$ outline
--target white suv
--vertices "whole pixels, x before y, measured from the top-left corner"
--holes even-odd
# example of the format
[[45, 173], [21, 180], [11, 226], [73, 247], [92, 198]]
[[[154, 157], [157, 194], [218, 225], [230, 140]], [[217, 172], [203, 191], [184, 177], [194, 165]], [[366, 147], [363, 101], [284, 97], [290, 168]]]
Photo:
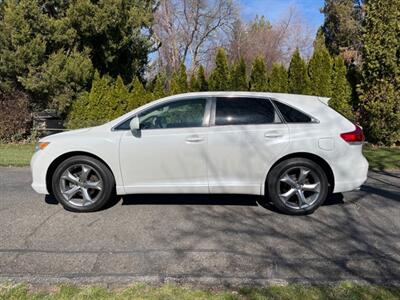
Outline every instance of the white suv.
[[236, 92], [208, 92], [176, 95], [152, 102], [101, 126], [71, 131], [46, 137], [39, 142], [31, 163], [33, 178], [32, 188], [39, 193], [52, 193], [66, 209], [74, 211], [93, 211], [102, 208], [110, 198], [114, 191], [119, 195], [141, 193], [195, 193], [264, 195], [281, 211], [290, 214], [303, 214], [312, 212], [323, 203], [329, 193], [345, 192], [358, 188], [367, 178], [368, 163], [362, 154], [363, 131], [327, 105], [329, 98], [287, 94]]

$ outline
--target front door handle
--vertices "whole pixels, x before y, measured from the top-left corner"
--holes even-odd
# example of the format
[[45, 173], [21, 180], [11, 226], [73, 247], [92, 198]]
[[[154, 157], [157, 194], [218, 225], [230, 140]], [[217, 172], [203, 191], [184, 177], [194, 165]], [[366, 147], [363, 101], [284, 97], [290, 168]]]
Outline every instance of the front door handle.
[[198, 143], [204, 141], [204, 138], [201, 137], [197, 135], [192, 135], [194, 136], [190, 136], [186, 138], [186, 142], [191, 143]]
[[284, 135], [278, 132], [268, 132], [264, 134], [264, 137], [267, 138], [278, 138], [283, 136]]

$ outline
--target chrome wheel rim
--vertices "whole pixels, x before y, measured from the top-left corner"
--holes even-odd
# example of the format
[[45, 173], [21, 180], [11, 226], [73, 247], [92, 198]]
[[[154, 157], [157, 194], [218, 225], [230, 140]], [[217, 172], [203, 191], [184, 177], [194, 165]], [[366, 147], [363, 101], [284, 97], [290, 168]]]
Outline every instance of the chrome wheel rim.
[[305, 209], [313, 205], [318, 200], [321, 190], [321, 181], [319, 176], [314, 171], [309, 168], [300, 166], [302, 167], [294, 167], [287, 170], [281, 175], [278, 181], [278, 187], [277, 189], [280, 200], [287, 206], [296, 210]]
[[61, 193], [65, 200], [72, 205], [81, 207], [90, 205], [96, 202], [100, 197], [102, 193], [103, 189], [103, 180], [97, 171], [92, 167], [86, 164], [74, 164], [66, 169], [62, 174], [60, 180], [60, 189]]

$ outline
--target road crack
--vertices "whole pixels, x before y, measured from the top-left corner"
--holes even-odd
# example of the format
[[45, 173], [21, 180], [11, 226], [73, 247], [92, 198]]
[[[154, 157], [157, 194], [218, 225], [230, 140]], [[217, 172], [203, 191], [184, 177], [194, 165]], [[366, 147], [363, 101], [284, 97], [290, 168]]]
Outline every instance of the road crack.
[[56, 211], [55, 213], [51, 214], [48, 216], [41, 222], [36, 226], [33, 229], [24, 239], [24, 246], [28, 248], [29, 246], [29, 239], [33, 237], [39, 230], [42, 226], [43, 226], [53, 217], [61, 211]]

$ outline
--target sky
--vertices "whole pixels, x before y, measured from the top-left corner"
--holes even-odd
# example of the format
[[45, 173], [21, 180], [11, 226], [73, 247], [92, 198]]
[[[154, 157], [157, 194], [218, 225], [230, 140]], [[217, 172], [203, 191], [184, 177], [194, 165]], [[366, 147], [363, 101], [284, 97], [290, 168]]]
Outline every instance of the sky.
[[249, 20], [253, 18], [257, 15], [263, 15], [273, 22], [280, 18], [289, 6], [295, 6], [299, 11], [302, 16], [315, 31], [317, 30], [319, 26], [323, 23], [324, 16], [320, 12], [320, 8], [324, 5], [324, 0], [239, 0], [241, 8], [241, 12], [242, 16], [245, 20]]

